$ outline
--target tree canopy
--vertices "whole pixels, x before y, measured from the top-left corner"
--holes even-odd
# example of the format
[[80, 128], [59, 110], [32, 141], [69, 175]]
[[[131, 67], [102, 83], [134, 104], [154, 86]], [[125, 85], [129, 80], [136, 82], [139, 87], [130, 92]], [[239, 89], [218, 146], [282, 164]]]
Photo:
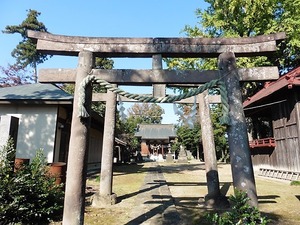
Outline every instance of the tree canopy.
[[182, 125], [177, 127], [177, 139], [176, 137], [175, 142], [172, 146], [172, 150], [175, 151], [179, 151], [181, 145], [185, 147], [185, 149], [190, 150], [193, 155], [199, 157], [200, 154], [203, 161], [203, 156], [202, 158], [203, 152], [201, 151], [200, 153], [200, 148], [202, 151], [201, 142], [201, 130], [200, 123], [196, 122], [193, 127], [194, 128], [191, 128], [187, 125]]
[[22, 37], [22, 39], [16, 47], [12, 52], [12, 56], [16, 59], [16, 66], [17, 66], [23, 69], [29, 66], [33, 68], [35, 77], [34, 80], [37, 81], [37, 74], [36, 69], [38, 64], [42, 63], [48, 59], [48, 55], [38, 52], [36, 48], [36, 43], [32, 40], [28, 38], [26, 34], [27, 30], [32, 30], [36, 31], [47, 32], [47, 29], [43, 23], [38, 21], [38, 17], [41, 13], [34, 10], [29, 9], [28, 11], [27, 18], [19, 25], [10, 25], [6, 26], [2, 33], [12, 34], [19, 33]]
[[[196, 26], [186, 25], [182, 31], [189, 37], [248, 37], [260, 35], [265, 35], [278, 32], [285, 32], [287, 36], [286, 40], [279, 44], [277, 53], [265, 57], [237, 58], [237, 66], [243, 68], [247, 68], [272, 65], [277, 66], [282, 74], [299, 66], [300, 62], [300, 0], [233, 0], [205, 0], [209, 5], [207, 9], [196, 9], [196, 15], [199, 20]], [[167, 64], [170, 69], [197, 69], [202, 70], [217, 69], [217, 59], [205, 59], [197, 58], [195, 59], [166, 59]], [[243, 84], [243, 94], [244, 98], [252, 95], [262, 88], [263, 82], [248, 82]]]
[[164, 114], [164, 110], [158, 104], [152, 103], [137, 103], [132, 106], [132, 107], [128, 109], [128, 114], [129, 118], [136, 118], [138, 123], [153, 124], [160, 124], [162, 120], [162, 115]]
[[0, 87], [19, 86], [17, 85], [29, 84], [33, 82], [32, 76], [31, 75], [27, 75], [27, 73], [26, 69], [19, 68], [18, 66], [9, 64], [7, 65], [9, 66], [5, 67], [0, 66], [0, 72], [5, 76], [0, 76]]
[[284, 72], [299, 66], [300, 62], [300, 7], [300, 0], [241, 0], [204, 0], [211, 5], [205, 10], [196, 9], [196, 15], [199, 19], [199, 24], [193, 27], [188, 25], [184, 28], [184, 32], [191, 37], [248, 37], [279, 32], [286, 32], [288, 38], [280, 44], [277, 54], [267, 57], [256, 57], [252, 59], [239, 59], [238, 63], [244, 67], [250, 67], [269, 64], [276, 65]]

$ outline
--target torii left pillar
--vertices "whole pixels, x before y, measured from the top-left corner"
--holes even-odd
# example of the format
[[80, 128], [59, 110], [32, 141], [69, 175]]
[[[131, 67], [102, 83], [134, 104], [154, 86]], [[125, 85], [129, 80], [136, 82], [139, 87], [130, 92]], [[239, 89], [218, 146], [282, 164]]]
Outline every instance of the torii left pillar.
[[[88, 51], [83, 51], [79, 53], [78, 67], [77, 67], [75, 87], [73, 110], [70, 141], [68, 158], [67, 171], [65, 195], [63, 218], [63, 225], [80, 225], [84, 224], [85, 193], [87, 164], [87, 157], [89, 142], [90, 117], [86, 118], [79, 118], [78, 115], [79, 110], [78, 106], [80, 85], [83, 79], [88, 75], [92, 68], [93, 62], [93, 53]], [[92, 86], [88, 85], [86, 89], [86, 97], [85, 101], [86, 103], [85, 107], [89, 115], [91, 110], [92, 90]]]

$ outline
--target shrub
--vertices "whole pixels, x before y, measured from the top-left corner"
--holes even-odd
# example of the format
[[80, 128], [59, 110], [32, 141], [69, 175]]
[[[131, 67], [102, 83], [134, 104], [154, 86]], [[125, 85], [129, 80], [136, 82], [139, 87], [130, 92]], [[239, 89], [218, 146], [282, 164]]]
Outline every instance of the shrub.
[[248, 204], [249, 200], [250, 200], [245, 192], [240, 191], [236, 190], [235, 192], [235, 196], [231, 195], [229, 198], [229, 201], [231, 206], [231, 210], [227, 212], [223, 213], [219, 215], [218, 213], [208, 214], [207, 213], [206, 218], [211, 224], [224, 225], [232, 225], [234, 224], [239, 225], [237, 224], [246, 225], [252, 225], [259, 224], [264, 225], [268, 223], [270, 221], [263, 217], [262, 217], [257, 207], [253, 207]]
[[291, 181], [290, 185], [293, 186], [300, 186], [300, 181]]
[[[62, 214], [64, 193], [60, 185], [55, 185], [55, 178], [49, 177], [48, 166], [42, 150], [38, 150], [35, 157], [32, 161], [30, 165], [26, 165], [21, 169], [15, 172], [13, 172], [10, 159], [7, 157], [2, 160], [1, 166], [2, 166], [0, 174], [0, 218], [1, 224], [17, 223], [28, 224], [41, 224], [46, 223], [52, 220], [60, 219]], [[3, 147], [0, 155], [4, 156], [8, 155], [7, 150], [12, 148]]]

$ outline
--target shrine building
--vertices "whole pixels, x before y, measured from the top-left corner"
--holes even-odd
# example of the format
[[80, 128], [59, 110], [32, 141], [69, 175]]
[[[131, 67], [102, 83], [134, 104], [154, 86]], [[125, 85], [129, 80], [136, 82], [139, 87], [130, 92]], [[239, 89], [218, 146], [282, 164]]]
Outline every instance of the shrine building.
[[171, 143], [176, 137], [176, 133], [175, 128], [173, 124], [142, 124], [140, 125], [139, 125], [136, 133], [135, 136], [139, 138], [141, 145], [141, 154], [144, 159], [148, 158], [152, 160], [158, 161], [163, 160], [170, 149], [171, 147]]

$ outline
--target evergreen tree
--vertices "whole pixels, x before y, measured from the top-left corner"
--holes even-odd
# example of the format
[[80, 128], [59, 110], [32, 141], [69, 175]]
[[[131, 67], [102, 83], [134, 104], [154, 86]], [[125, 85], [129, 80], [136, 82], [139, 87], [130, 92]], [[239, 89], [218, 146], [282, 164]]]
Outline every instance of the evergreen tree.
[[203, 161], [203, 154], [201, 142], [201, 130], [200, 123], [196, 122], [192, 128], [186, 125], [178, 126], [177, 129], [176, 133], [177, 137], [175, 142], [172, 146], [172, 150], [175, 151], [179, 151], [181, 144], [185, 149], [190, 150], [194, 157], [200, 157]]
[[48, 55], [42, 54], [36, 50], [36, 43], [32, 40], [27, 37], [27, 30], [32, 30], [36, 31], [47, 32], [47, 29], [43, 23], [39, 22], [37, 18], [41, 13], [34, 10], [29, 9], [28, 11], [27, 17], [20, 25], [16, 25], [6, 26], [2, 33], [13, 34], [18, 33], [22, 36], [22, 40], [11, 53], [14, 58], [16, 58], [16, 66], [23, 69], [29, 66], [33, 68], [34, 72], [34, 81], [37, 82], [37, 65], [43, 62], [48, 59]]

